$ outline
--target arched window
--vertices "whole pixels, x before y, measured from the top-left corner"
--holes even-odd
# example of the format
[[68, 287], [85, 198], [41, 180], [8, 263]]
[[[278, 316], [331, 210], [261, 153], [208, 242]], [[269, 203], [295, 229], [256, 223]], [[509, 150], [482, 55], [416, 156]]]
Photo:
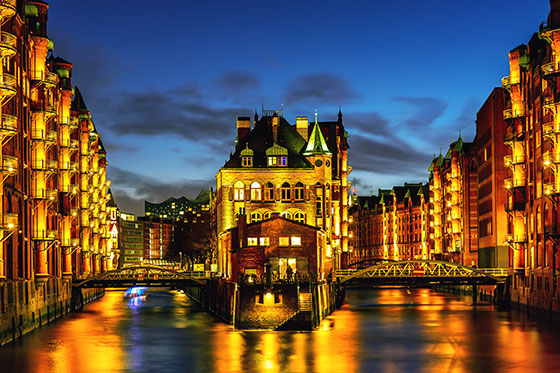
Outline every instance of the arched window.
[[294, 199], [297, 201], [303, 201], [304, 199], [304, 187], [303, 183], [299, 182], [295, 185], [294, 194]]
[[290, 212], [286, 211], [282, 213], [281, 216], [287, 219], [292, 219], [292, 214]]
[[251, 213], [251, 222], [257, 222], [262, 220], [262, 215], [259, 211]]
[[294, 215], [294, 219], [296, 222], [305, 223], [305, 214], [302, 212], [296, 212]]
[[267, 182], [265, 185], [264, 189], [264, 193], [265, 201], [273, 201], [274, 199], [274, 184], [270, 183], [272, 182]]
[[251, 200], [254, 201], [259, 201], [262, 199], [261, 196], [261, 185], [257, 182], [256, 181], [251, 184]]
[[536, 218], [537, 222], [536, 221], [537, 229], [537, 233], [542, 233], [542, 219], [540, 207], [539, 205], [537, 209], [537, 214]]
[[289, 183], [286, 182], [282, 184], [281, 191], [281, 197], [282, 201], [287, 201], [291, 200], [291, 187]]
[[546, 203], [545, 202], [543, 214], [545, 230], [546, 230], [549, 225], [550, 225], [550, 221], [548, 208], [548, 204]]
[[265, 212], [263, 218], [266, 219], [270, 219], [271, 215], [271, 213], [272, 212], [269, 211]]
[[244, 199], [244, 183], [240, 181], [236, 181], [234, 185], [234, 200], [239, 201], [243, 201]]

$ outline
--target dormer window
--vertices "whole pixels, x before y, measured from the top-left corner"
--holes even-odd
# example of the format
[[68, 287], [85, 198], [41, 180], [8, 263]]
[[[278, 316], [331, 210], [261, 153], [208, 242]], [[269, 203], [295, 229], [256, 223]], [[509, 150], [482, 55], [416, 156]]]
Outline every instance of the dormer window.
[[287, 149], [276, 144], [266, 150], [267, 162], [268, 167], [286, 167], [288, 163], [287, 161], [288, 155], [288, 151]]
[[253, 150], [248, 147], [248, 144], [246, 144], [246, 148], [245, 149], [241, 151], [241, 163], [242, 167], [253, 167], [253, 158], [254, 154]]

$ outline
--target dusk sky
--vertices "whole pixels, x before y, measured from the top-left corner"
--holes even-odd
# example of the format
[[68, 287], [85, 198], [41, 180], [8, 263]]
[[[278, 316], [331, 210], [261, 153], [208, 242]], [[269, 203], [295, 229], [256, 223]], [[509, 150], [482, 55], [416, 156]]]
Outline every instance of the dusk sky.
[[426, 182], [432, 155], [456, 140], [460, 129], [464, 141], [473, 141], [476, 113], [493, 88], [509, 73], [507, 52], [528, 40], [549, 13], [548, 0], [455, 0], [285, 1], [237, 1], [51, 0], [49, 12], [48, 35], [54, 42], [54, 54], [74, 63], [73, 84], [79, 87], [108, 152], [108, 173], [119, 209], [143, 215], [143, 200], [158, 203], [170, 197], [195, 197], [202, 188], [215, 187], [215, 174], [231, 153], [236, 130], [236, 116], [251, 116], [264, 105], [265, 109], [278, 109], [284, 103], [284, 117], [292, 124], [298, 115], [313, 117], [316, 108], [320, 120], [335, 120], [340, 104], [349, 136], [349, 162], [354, 171], [350, 175], [360, 196], [406, 182]]

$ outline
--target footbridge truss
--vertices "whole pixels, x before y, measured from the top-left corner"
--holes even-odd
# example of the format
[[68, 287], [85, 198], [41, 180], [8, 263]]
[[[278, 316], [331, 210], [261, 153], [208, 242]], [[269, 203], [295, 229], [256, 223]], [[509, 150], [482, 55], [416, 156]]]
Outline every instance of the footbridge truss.
[[204, 286], [208, 277], [207, 272], [180, 272], [156, 266], [132, 266], [106, 272], [74, 283], [73, 286], [79, 288], [106, 287], [127, 288], [135, 286], [160, 287]]
[[340, 278], [340, 283], [348, 287], [359, 286], [406, 285], [416, 286], [436, 284], [461, 285], [496, 285], [505, 281], [505, 277], [490, 274], [483, 270], [470, 267], [460, 264], [441, 261], [425, 260], [410, 260], [406, 261], [401, 261], [381, 263], [362, 270], [350, 271], [342, 271], [337, 274]]

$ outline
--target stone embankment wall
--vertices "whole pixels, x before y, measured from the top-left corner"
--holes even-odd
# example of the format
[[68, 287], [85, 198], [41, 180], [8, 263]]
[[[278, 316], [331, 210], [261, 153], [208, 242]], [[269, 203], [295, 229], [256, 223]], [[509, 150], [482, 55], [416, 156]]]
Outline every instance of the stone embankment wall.
[[27, 333], [52, 321], [75, 309], [79, 309], [86, 303], [100, 297], [105, 293], [102, 289], [73, 290], [70, 282], [59, 279], [49, 279], [43, 284], [37, 287], [34, 280], [24, 281], [5, 281], [0, 286], [0, 345], [13, 341]]
[[210, 313], [239, 329], [306, 330], [311, 330], [319, 325], [321, 321], [343, 303], [344, 293], [336, 283], [327, 282], [307, 283], [279, 283], [268, 286], [261, 284], [239, 284], [218, 279], [210, 280], [206, 287], [191, 288], [185, 289], [185, 293]]

